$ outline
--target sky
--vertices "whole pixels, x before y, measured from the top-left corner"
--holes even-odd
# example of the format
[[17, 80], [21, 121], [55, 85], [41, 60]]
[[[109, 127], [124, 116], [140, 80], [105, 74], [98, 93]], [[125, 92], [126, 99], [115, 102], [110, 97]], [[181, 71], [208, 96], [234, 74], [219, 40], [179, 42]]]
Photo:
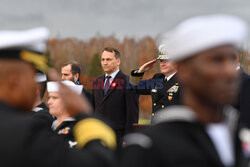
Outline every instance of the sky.
[[50, 38], [64, 38], [73, 37], [84, 40], [87, 40], [99, 34], [103, 36], [115, 35], [119, 39], [123, 39], [124, 36], [133, 37], [137, 39], [143, 38], [145, 36], [155, 37], [169, 30], [182, 20], [189, 17], [198, 15], [218, 13], [234, 14], [250, 22], [250, 0], [1, 0], [0, 11], [0, 29], [16, 29], [14, 30], [32, 28], [40, 26], [45, 26], [49, 28], [51, 32]]

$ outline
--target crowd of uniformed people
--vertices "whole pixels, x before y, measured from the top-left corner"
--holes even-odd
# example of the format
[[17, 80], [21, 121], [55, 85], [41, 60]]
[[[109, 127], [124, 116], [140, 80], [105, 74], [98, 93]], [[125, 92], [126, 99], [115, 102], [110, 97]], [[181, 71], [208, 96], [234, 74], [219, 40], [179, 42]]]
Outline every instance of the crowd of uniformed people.
[[[117, 166], [128, 167], [153, 167], [157, 166], [176, 167], [202, 167], [239, 167], [248, 166], [250, 155], [250, 95], [250, 78], [240, 66], [241, 52], [239, 47], [247, 40], [247, 22], [235, 16], [220, 14], [215, 15], [199, 16], [188, 19], [177, 25], [174, 29], [163, 35], [158, 56], [153, 60], [147, 62], [137, 69], [131, 71], [130, 76], [125, 75], [120, 69], [121, 55], [118, 49], [110, 47], [104, 48], [100, 60], [103, 70], [105, 74], [96, 78], [94, 82], [97, 87], [93, 90], [92, 94], [84, 88], [80, 81], [81, 70], [78, 62], [70, 61], [62, 65], [60, 74], [48, 65], [48, 58], [46, 54], [46, 42], [49, 36], [49, 30], [43, 27], [22, 31], [0, 31], [0, 165], [4, 167], [24, 166], [50, 167], [82, 166], [89, 167], [102, 166], [113, 167]], [[138, 124], [139, 106], [139, 95], [150, 95], [152, 99], [152, 123], [145, 127], [134, 130]], [[143, 74], [151, 69], [159, 61], [160, 71], [150, 79], [143, 79]], [[48, 101], [44, 102], [43, 97], [46, 90], [48, 94]]]

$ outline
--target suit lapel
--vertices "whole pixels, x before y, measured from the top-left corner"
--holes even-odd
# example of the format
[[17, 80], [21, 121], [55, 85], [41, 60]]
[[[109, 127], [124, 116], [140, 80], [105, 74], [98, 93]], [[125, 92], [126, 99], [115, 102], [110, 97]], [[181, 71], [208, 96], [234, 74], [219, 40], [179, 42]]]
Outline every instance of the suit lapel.
[[[97, 92], [97, 97], [101, 99], [103, 99], [104, 95], [104, 92], [102, 87], [100, 89], [99, 86], [96, 92]], [[104, 82], [105, 75], [101, 76], [99, 79], [103, 80], [103, 83], [101, 84], [105, 83]], [[99, 81], [97, 81], [96, 83], [97, 85]], [[100, 85], [102, 86], [103, 86], [103, 85]]]
[[[103, 98], [103, 102], [102, 100], [103, 103], [107, 98], [115, 89], [115, 87], [113, 88], [108, 90], [106, 94]], [[115, 80], [119, 79], [119, 77], [120, 79], [122, 74], [121, 71], [119, 71], [113, 80], [110, 86], [111, 87]]]

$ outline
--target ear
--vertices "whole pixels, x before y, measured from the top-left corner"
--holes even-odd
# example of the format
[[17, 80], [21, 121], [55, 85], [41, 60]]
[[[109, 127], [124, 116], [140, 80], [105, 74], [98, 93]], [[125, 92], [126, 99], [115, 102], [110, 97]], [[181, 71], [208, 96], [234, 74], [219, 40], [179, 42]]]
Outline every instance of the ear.
[[238, 53], [236, 53], [236, 57], [235, 58], [237, 67], [238, 66], [240, 66], [241, 62], [240, 61], [240, 57]]
[[120, 66], [121, 61], [119, 57], [117, 60], [118, 62], [118, 66]]
[[74, 75], [74, 82], [76, 82], [77, 81], [79, 77], [79, 73], [78, 73]]

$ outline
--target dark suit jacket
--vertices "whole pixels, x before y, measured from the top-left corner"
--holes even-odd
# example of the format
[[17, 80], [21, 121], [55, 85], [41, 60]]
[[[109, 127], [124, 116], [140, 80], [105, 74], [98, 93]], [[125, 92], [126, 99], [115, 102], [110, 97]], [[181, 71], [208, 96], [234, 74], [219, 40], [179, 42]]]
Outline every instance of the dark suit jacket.
[[137, 123], [138, 121], [138, 113], [139, 109], [138, 104], [138, 94], [137, 96], [135, 92], [127, 90], [127, 84], [128, 78], [125, 74], [120, 71], [119, 71], [113, 81], [108, 91], [104, 97], [104, 93], [103, 88], [104, 79], [105, 75], [98, 77], [94, 83], [93, 94], [93, 100], [92, 100], [95, 111], [95, 113], [99, 114], [104, 117], [108, 119], [111, 123], [113, 127], [116, 131], [119, 130], [125, 130], [125, 132], [127, 132], [131, 130], [132, 126], [133, 123]]
[[83, 94], [88, 100], [91, 105], [92, 95], [89, 91], [84, 88], [83, 88], [82, 92], [82, 96]]
[[[206, 127], [197, 121], [192, 119], [188, 115], [187, 120], [183, 119], [186, 115], [182, 112], [178, 114], [178, 110], [174, 110], [169, 117], [164, 120], [164, 114], [161, 120], [155, 125], [143, 130], [142, 133], [131, 134], [125, 137], [125, 141], [127, 144], [123, 151], [122, 158], [122, 167], [127, 167], [125, 166], [134, 167], [183, 167], [225, 167], [220, 159], [220, 158], [212, 141], [207, 133], [205, 129]], [[247, 163], [247, 159], [243, 155], [239, 141], [237, 137], [237, 130], [232, 130], [232, 134], [235, 138], [235, 154], [235, 167], [245, 166]], [[235, 125], [237, 125], [237, 121], [228, 121]], [[176, 117], [172, 116], [176, 113]], [[170, 112], [170, 109], [165, 113]]]
[[[82, 95], [84, 95], [88, 100], [90, 104], [92, 99], [92, 94], [87, 90], [83, 87], [82, 91]], [[80, 82], [80, 78], [79, 77], [75, 84], [78, 85], [82, 85], [81, 80]]]

